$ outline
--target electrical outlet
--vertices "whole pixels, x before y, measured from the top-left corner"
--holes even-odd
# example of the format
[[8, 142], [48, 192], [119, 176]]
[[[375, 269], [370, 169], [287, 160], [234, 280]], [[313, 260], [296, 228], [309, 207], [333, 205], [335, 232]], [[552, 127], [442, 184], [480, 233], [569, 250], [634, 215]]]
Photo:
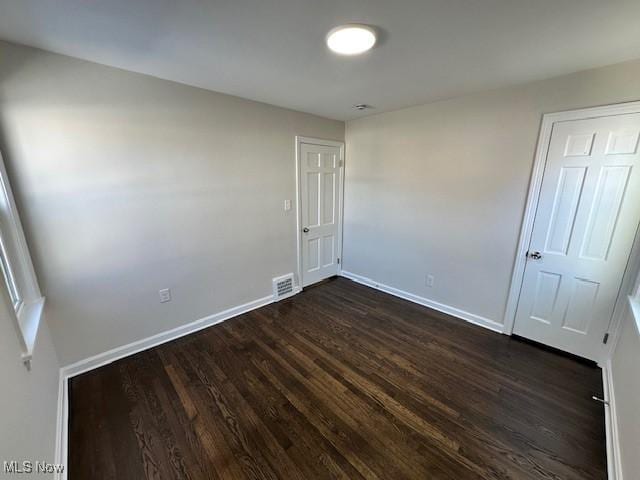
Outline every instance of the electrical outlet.
[[291, 209], [291, 200], [287, 199], [288, 200], [284, 200], [284, 211], [290, 211]]
[[163, 289], [159, 290], [160, 303], [164, 303], [172, 301], [171, 300], [171, 290], [167, 288], [168, 289]]
[[425, 283], [427, 287], [432, 288], [434, 285], [434, 276], [430, 274], [426, 276], [426, 278]]

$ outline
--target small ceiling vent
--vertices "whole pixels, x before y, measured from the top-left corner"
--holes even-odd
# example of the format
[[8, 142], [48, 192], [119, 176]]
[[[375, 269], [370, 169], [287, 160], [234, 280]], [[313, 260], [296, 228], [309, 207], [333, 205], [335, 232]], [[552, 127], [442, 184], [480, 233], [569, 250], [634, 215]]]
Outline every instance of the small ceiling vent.
[[357, 104], [353, 107], [357, 110], [362, 111], [374, 108], [370, 105], [366, 104]]
[[278, 301], [293, 295], [294, 291], [293, 274], [292, 273], [278, 277], [273, 278], [272, 282], [273, 286], [273, 296], [275, 301]]

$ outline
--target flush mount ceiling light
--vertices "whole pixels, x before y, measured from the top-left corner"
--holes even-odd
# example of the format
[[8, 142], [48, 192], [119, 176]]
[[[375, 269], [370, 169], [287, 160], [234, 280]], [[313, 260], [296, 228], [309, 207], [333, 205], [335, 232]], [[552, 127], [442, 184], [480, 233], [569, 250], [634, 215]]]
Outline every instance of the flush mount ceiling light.
[[376, 35], [374, 29], [366, 25], [358, 24], [346, 24], [332, 29], [327, 35], [326, 41], [329, 49], [336, 53], [343, 55], [355, 55], [363, 53], [371, 49], [376, 44]]

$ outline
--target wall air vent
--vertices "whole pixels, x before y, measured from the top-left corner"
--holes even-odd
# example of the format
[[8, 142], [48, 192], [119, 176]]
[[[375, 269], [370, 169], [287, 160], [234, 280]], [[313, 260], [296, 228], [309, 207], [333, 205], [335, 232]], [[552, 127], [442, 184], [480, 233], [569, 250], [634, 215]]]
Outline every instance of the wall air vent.
[[272, 279], [273, 285], [273, 296], [275, 301], [278, 301], [293, 295], [294, 293], [294, 286], [293, 273], [277, 277]]

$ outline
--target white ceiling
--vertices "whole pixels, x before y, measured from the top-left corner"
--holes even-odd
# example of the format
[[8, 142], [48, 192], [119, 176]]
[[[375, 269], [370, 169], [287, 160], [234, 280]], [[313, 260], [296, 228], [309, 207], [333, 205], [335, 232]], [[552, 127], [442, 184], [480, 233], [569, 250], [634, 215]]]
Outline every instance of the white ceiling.
[[[348, 119], [468, 93], [553, 76], [640, 57], [640, 0], [149, 0], [0, 0], [0, 38], [121, 68], [337, 119]], [[377, 47], [361, 57], [340, 57], [328, 51], [323, 40], [328, 30], [337, 25], [350, 22], [366, 23], [378, 27], [383, 37]], [[360, 103], [372, 104], [376, 110], [361, 113], [351, 107]]]

